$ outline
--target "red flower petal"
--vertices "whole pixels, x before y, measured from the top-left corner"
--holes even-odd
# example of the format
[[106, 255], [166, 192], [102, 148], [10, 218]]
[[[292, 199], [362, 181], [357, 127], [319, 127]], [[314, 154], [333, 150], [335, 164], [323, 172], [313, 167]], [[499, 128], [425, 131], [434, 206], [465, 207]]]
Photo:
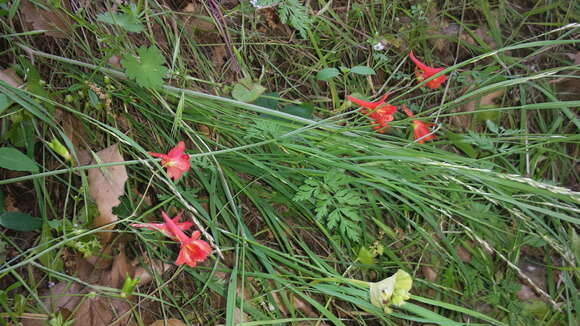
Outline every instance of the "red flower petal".
[[[429, 78], [445, 69], [443, 68], [436, 68], [430, 67], [426, 65], [415, 57], [412, 50], [409, 55], [410, 59], [416, 64], [417, 69], [415, 73], [418, 81], [422, 81]], [[439, 88], [447, 79], [447, 75], [442, 75], [428, 82], [424, 85], [432, 89]]]
[[375, 121], [374, 123], [376, 126], [372, 127], [380, 133], [384, 133], [384, 129], [388, 129], [388, 122], [395, 120], [393, 116], [395, 113], [398, 107], [384, 103], [388, 97], [388, 94], [384, 94], [381, 98], [374, 102], [370, 102], [358, 99], [348, 95], [347, 99], [352, 102], [359, 105], [365, 109], [363, 112], [365, 114]]
[[[435, 139], [435, 135], [431, 133], [430, 126], [434, 126], [436, 124], [423, 122], [413, 118], [412, 122], [413, 131], [415, 140], [422, 144], [426, 141]], [[408, 117], [415, 118], [414, 114], [407, 108], [405, 104], [401, 105]]]
[[167, 168], [167, 172], [170, 178], [174, 179], [175, 182], [181, 177], [183, 173], [187, 172], [190, 168], [190, 164], [189, 155], [184, 153], [185, 149], [185, 143], [181, 140], [177, 145], [166, 154], [150, 152], [148, 153], [154, 157], [161, 158], [161, 165]]

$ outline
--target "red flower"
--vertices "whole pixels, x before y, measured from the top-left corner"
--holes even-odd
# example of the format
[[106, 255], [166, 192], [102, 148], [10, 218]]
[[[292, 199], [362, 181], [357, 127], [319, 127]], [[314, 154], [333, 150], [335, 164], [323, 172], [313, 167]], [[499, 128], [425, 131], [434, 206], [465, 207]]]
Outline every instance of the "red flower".
[[177, 239], [181, 244], [181, 248], [176, 261], [176, 265], [186, 264], [191, 267], [195, 267], [197, 263], [205, 260], [211, 252], [212, 250], [209, 244], [205, 241], [200, 239], [200, 231], [194, 231], [190, 239], [169, 216], [162, 211], [162, 215], [169, 230]]
[[[418, 142], [422, 144], [426, 141], [435, 139], [435, 135], [430, 131], [429, 127], [434, 126], [436, 124], [423, 122], [419, 120], [413, 119], [412, 121], [413, 127], [414, 137]], [[407, 108], [405, 104], [403, 104], [402, 107], [404, 111], [409, 117], [414, 118], [414, 114], [409, 110]]]
[[[138, 228], [143, 228], [151, 230], [160, 232], [166, 236], [174, 240], [178, 241], [178, 239], [173, 232], [171, 232], [167, 224], [168, 223], [136, 223], [134, 224], [130, 224], [130, 226]], [[173, 223], [181, 230], [183, 231], [187, 230], [191, 228], [193, 224], [190, 222], [178, 222], [181, 218], [182, 214], [180, 213], [172, 219]], [[166, 214], [163, 211], [162, 214]]]
[[397, 107], [389, 104], [385, 104], [386, 99], [388, 98], [388, 94], [386, 94], [378, 100], [374, 102], [369, 102], [352, 97], [353, 96], [348, 96], [347, 99], [352, 102], [361, 106], [362, 107], [361, 111], [375, 121], [376, 126], [372, 127], [380, 133], [384, 133], [384, 130], [388, 128], [388, 123], [394, 120], [393, 116], [397, 109]]
[[[415, 63], [416, 67], [415, 74], [418, 81], [420, 82], [427, 79], [445, 69], [443, 68], [433, 68], [426, 65], [420, 61], [414, 56], [413, 51], [411, 51], [409, 55], [410, 59]], [[431, 80], [424, 85], [432, 89], [436, 89], [440, 87], [448, 78], [444, 75], [443, 75]]]
[[167, 174], [176, 181], [181, 177], [183, 173], [188, 171], [190, 167], [189, 155], [184, 154], [185, 147], [185, 143], [181, 140], [177, 145], [166, 154], [155, 153], [153, 152], [149, 152], [150, 155], [154, 157], [161, 158], [161, 165], [167, 168]]

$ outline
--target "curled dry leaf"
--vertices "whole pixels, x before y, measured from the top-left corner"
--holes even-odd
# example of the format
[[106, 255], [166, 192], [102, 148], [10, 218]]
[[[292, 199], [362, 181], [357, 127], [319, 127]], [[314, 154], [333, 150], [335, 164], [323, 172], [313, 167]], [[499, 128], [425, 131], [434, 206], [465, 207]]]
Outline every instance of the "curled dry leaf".
[[[115, 165], [110, 167], [100, 168], [93, 168], [88, 170], [88, 176], [89, 192], [96, 204], [100, 215], [93, 222], [93, 227], [99, 227], [117, 220], [117, 216], [112, 211], [113, 208], [120, 204], [119, 197], [125, 194], [125, 183], [128, 178], [127, 172], [124, 165]], [[118, 143], [96, 153], [99, 163], [94, 158], [91, 164], [121, 162], [125, 161], [118, 149]], [[103, 243], [107, 243], [110, 239], [111, 233], [101, 231], [100, 236]]]
[[23, 0], [20, 5], [20, 11], [24, 19], [28, 26], [28, 29], [45, 30], [46, 35], [56, 38], [67, 38], [73, 31], [73, 27], [74, 25], [64, 11], [55, 9], [51, 11], [41, 9], [27, 0]]

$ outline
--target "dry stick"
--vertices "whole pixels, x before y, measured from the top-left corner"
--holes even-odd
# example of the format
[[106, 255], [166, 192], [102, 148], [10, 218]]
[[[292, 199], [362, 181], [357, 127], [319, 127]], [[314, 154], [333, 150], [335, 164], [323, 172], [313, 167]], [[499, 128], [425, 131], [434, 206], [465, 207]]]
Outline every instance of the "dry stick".
[[207, 4], [209, 6], [210, 12], [216, 22], [217, 26], [216, 26], [222, 35], [223, 38], [230, 56], [231, 56], [233, 64], [232, 69], [235, 73], [239, 75], [241, 71], [240, 65], [234, 52], [233, 47], [230, 36], [225, 19], [218, 5], [215, 0], [209, 0]]

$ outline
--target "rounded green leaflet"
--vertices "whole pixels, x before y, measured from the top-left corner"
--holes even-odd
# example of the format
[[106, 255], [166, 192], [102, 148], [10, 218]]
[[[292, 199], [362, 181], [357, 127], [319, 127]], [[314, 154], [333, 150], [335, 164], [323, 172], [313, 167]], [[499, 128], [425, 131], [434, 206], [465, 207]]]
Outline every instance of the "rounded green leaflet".
[[352, 73], [360, 75], [375, 75], [376, 73], [373, 69], [367, 66], [355, 66], [350, 69], [350, 73]]
[[316, 78], [317, 80], [326, 81], [327, 81], [335, 77], [340, 75], [340, 71], [336, 68], [324, 68], [317, 73]]
[[0, 215], [0, 225], [6, 228], [17, 231], [31, 231], [40, 229], [42, 225], [42, 222], [40, 218], [31, 216], [31, 215], [19, 212], [5, 212]]
[[15, 171], [19, 171], [38, 172], [39, 170], [37, 165], [34, 161], [24, 154], [18, 150], [14, 148], [10, 147], [2, 147], [0, 150], [0, 167], [6, 169]]

